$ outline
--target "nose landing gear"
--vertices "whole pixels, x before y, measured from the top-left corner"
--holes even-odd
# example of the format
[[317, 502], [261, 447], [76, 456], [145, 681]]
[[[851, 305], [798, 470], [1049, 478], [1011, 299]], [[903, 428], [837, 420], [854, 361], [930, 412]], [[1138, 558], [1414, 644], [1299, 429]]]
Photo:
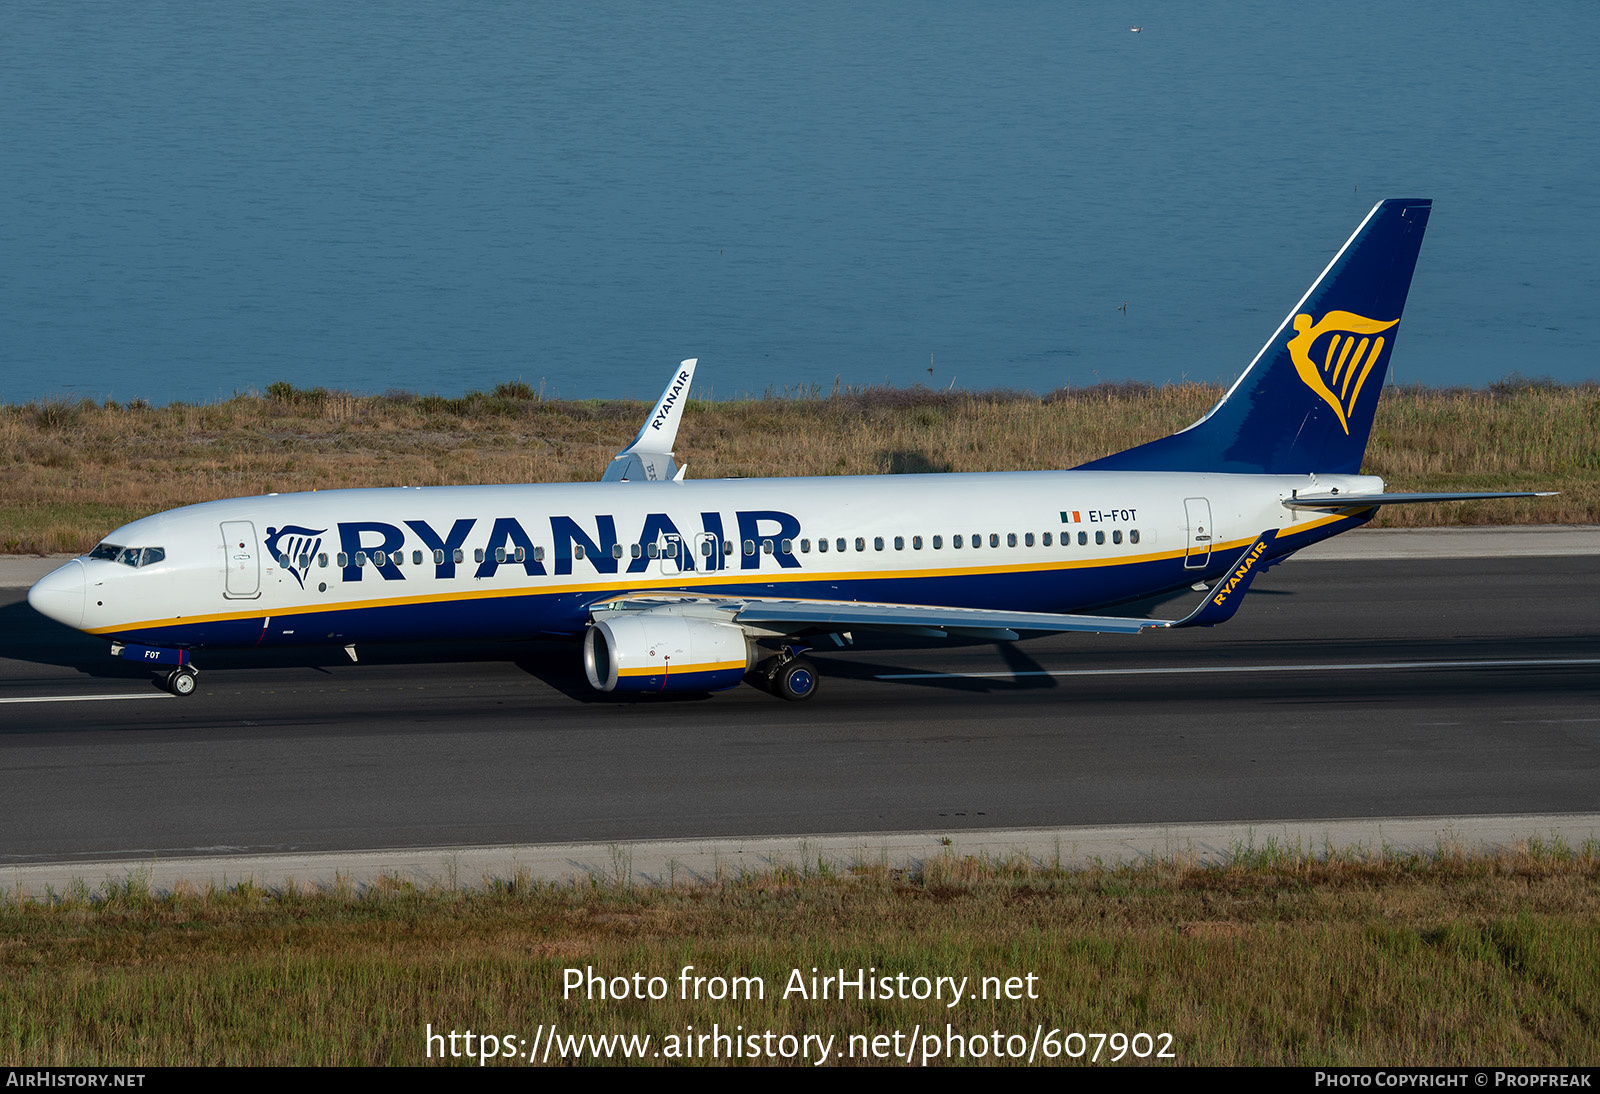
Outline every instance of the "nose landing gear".
[[153, 667], [170, 665], [174, 667], [163, 677], [159, 677], [164, 688], [176, 696], [183, 697], [193, 694], [197, 687], [197, 669], [188, 659], [188, 651], [184, 649], [135, 645], [113, 642], [110, 651], [112, 657], [132, 661]]
[[164, 687], [175, 696], [183, 697], [193, 694], [197, 686], [197, 670], [191, 665], [186, 665], [174, 670], [165, 677]]

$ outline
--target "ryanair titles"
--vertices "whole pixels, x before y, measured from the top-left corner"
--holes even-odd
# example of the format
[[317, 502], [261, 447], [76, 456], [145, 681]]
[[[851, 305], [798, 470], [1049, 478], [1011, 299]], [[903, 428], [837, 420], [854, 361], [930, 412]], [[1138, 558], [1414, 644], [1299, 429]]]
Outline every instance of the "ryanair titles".
[[1245, 581], [1257, 561], [1268, 550], [1268, 542], [1264, 539], [1258, 539], [1251, 549], [1246, 553], [1230, 574], [1214, 587], [1211, 597], [1213, 603], [1220, 606], [1227, 600], [1232, 591]]
[[549, 538], [538, 544], [521, 518], [510, 516], [456, 519], [445, 532], [424, 520], [405, 520], [402, 526], [380, 521], [346, 521], [336, 524], [344, 581], [361, 581], [368, 562], [383, 580], [404, 580], [405, 572], [395, 560], [413, 536], [429, 550], [435, 578], [456, 578], [458, 566], [472, 566], [475, 578], [493, 577], [501, 566], [520, 566], [528, 576], [570, 575], [578, 565], [597, 574], [646, 573], [654, 566], [669, 572], [761, 569], [763, 558], [769, 557], [781, 568], [801, 567], [791, 548], [801, 524], [792, 514], [773, 510], [748, 510], [735, 513], [739, 542], [727, 537], [721, 512], [701, 512], [698, 528], [681, 529], [668, 513], [649, 513], [636, 537], [620, 539], [615, 515], [600, 514], [585, 519], [555, 514], [539, 521], [548, 524]]

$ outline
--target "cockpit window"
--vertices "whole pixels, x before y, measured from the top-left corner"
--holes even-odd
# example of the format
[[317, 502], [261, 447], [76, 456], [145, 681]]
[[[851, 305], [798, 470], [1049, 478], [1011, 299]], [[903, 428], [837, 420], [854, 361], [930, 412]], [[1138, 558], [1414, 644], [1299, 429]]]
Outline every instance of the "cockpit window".
[[165, 549], [157, 547], [150, 548], [124, 547], [108, 543], [101, 543], [89, 554], [88, 558], [119, 562], [130, 567], [137, 568], [161, 562], [165, 559]]

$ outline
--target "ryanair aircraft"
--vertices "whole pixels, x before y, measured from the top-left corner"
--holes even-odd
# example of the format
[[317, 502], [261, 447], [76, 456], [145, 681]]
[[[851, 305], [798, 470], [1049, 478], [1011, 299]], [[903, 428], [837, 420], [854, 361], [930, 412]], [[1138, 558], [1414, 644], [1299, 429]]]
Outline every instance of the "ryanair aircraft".
[[[338, 644], [355, 657], [359, 644], [580, 636], [588, 681], [602, 692], [710, 692], [750, 681], [792, 701], [815, 694], [819, 674], [802, 653], [820, 640], [845, 645], [856, 629], [1002, 640], [1043, 632], [1135, 633], [1148, 629], [1217, 625], [1231, 617], [1256, 574], [1305, 546], [1362, 525], [1384, 504], [1531, 494], [1395, 494], [1359, 471], [1431, 206], [1427, 200], [1386, 200], [1376, 205], [1225, 396], [1203, 419], [1176, 434], [1066, 471], [688, 481], [672, 452], [696, 362], [684, 361], [634, 441], [616, 456], [598, 483], [344, 490], [212, 501], [136, 520], [32, 587], [28, 602], [51, 619], [110, 640], [113, 655], [159, 667], [171, 692], [184, 696], [196, 690], [196, 650]], [[1172, 621], [1083, 613], [1192, 586], [1208, 590], [1192, 613]]]

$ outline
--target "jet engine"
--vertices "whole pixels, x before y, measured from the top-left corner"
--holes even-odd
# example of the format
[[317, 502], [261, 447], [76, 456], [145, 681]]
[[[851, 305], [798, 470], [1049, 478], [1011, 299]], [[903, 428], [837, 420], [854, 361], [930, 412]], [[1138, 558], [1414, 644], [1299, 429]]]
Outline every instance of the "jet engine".
[[584, 664], [589, 683], [599, 691], [632, 693], [709, 692], [738, 686], [753, 663], [753, 647], [740, 627], [730, 624], [672, 614], [653, 615], [647, 612], [599, 619], [587, 630], [584, 642]]

